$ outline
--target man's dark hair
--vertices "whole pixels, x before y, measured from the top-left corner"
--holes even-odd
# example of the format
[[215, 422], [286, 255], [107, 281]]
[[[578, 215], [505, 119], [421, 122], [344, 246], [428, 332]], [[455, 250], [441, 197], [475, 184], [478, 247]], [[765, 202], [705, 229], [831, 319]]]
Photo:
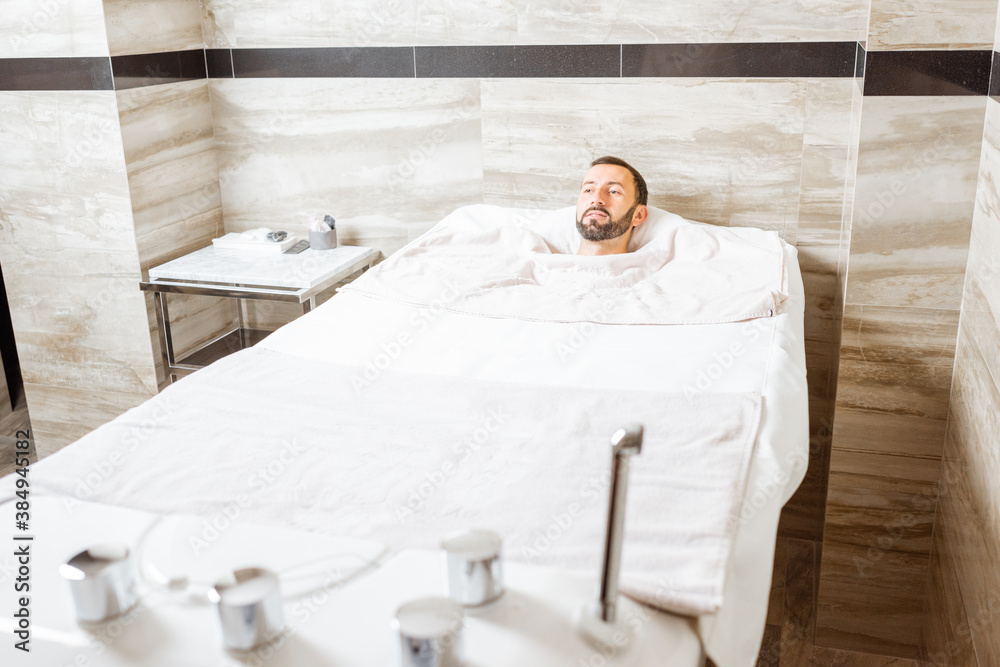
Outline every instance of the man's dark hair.
[[636, 187], [636, 196], [634, 204], [639, 205], [647, 205], [648, 195], [648, 189], [645, 181], [641, 174], [633, 167], [622, 159], [612, 156], [604, 156], [596, 159], [591, 163], [591, 167], [604, 164], [616, 165], [627, 169], [632, 175], [634, 179]]

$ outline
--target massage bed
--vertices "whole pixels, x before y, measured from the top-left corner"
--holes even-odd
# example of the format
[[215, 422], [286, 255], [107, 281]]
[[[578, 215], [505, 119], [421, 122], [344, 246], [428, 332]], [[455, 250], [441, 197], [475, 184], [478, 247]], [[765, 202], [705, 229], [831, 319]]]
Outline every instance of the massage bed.
[[[84, 506], [91, 521], [119, 508], [152, 516], [225, 517], [267, 532], [269, 526], [387, 546], [390, 553], [434, 549], [446, 532], [484, 526], [504, 535], [506, 561], [595, 578], [607, 489], [607, 438], [625, 422], [642, 422], [650, 445], [632, 462], [622, 575], [624, 594], [657, 610], [657, 621], [722, 667], [754, 664], [765, 621], [779, 512], [803, 478], [808, 460], [808, 419], [803, 332], [804, 295], [794, 248], [761, 230], [727, 230], [692, 223], [655, 208], [629, 244], [634, 252], [616, 259], [575, 258], [574, 209], [548, 212], [471, 205], [457, 212], [315, 310], [276, 331], [261, 343], [201, 370], [30, 469], [35, 490]], [[665, 655], [648, 664], [679, 664]], [[608, 306], [608, 294], [627, 295]]]

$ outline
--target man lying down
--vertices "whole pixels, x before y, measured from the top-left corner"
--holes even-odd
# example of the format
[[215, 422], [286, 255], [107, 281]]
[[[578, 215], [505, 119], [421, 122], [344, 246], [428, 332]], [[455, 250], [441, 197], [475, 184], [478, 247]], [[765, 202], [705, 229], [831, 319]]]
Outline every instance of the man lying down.
[[586, 173], [575, 206], [550, 212], [485, 205], [463, 206], [444, 218], [437, 226], [340, 291], [422, 307], [440, 307], [453, 312], [479, 316], [555, 322], [593, 322], [611, 324], [708, 324], [739, 321], [774, 315], [787, 290], [782, 242], [775, 232], [751, 228], [732, 228], [691, 222], [675, 214], [647, 205], [648, 190], [644, 177], [622, 158], [606, 156], [595, 159]]
[[585, 177], [578, 200], [576, 225], [582, 239], [578, 255], [605, 255], [625, 253], [634, 228], [642, 224], [648, 217], [648, 190], [645, 180], [635, 168], [620, 158], [609, 156], [594, 159]]

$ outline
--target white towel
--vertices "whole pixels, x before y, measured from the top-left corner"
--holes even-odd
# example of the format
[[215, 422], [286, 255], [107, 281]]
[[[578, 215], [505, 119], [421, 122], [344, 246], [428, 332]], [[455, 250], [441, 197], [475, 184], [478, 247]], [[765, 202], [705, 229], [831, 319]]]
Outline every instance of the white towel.
[[622, 588], [629, 595], [663, 609], [686, 614], [712, 613], [721, 605], [725, 572], [758, 427], [761, 400], [754, 394], [709, 394], [701, 396], [543, 387], [385, 371], [374, 384], [359, 383], [361, 369], [254, 348], [230, 356], [167, 388], [161, 394], [32, 467], [34, 483], [75, 497], [162, 513], [178, 512], [299, 528], [329, 534], [375, 539], [399, 548], [436, 548], [444, 535], [458, 529], [483, 526], [503, 534], [506, 558], [598, 574], [606, 513], [611, 434], [627, 422], [641, 422], [647, 429], [642, 453], [633, 459], [627, 509]]
[[644, 244], [632, 253], [606, 256], [577, 256], [569, 231], [575, 236], [574, 220], [565, 209], [533, 221], [518, 210], [479, 205], [459, 208], [433, 229], [342, 290], [372, 297], [475, 315], [558, 322], [594, 322], [612, 324], [701, 324], [731, 322], [775, 315], [788, 290], [781, 239], [775, 233], [754, 229], [731, 229], [693, 223], [661, 211], [659, 219], [647, 222], [655, 232], [643, 235]]

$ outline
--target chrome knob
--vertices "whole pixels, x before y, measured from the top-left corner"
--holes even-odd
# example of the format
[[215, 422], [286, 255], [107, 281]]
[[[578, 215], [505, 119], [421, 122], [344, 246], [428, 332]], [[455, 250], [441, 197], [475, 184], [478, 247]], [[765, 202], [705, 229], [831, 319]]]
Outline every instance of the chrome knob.
[[426, 597], [407, 602], [397, 610], [392, 625], [398, 634], [400, 667], [462, 667], [462, 633], [464, 617], [463, 607], [452, 599], [440, 597]]
[[98, 623], [126, 613], [138, 603], [139, 598], [130, 551], [126, 545], [119, 543], [106, 543], [93, 546], [76, 554], [59, 568], [60, 575], [69, 582], [78, 621], [85, 623]]
[[278, 576], [265, 568], [251, 567], [234, 571], [232, 580], [217, 583], [209, 592], [209, 599], [216, 604], [221, 622], [224, 644], [227, 649], [239, 651], [249, 650], [280, 635], [284, 630], [284, 616]]
[[498, 533], [482, 529], [471, 529], [452, 534], [446, 537], [441, 544], [447, 556], [447, 570], [448, 596], [460, 604], [470, 607], [486, 604], [499, 598], [504, 591], [501, 555], [502, 539]]

